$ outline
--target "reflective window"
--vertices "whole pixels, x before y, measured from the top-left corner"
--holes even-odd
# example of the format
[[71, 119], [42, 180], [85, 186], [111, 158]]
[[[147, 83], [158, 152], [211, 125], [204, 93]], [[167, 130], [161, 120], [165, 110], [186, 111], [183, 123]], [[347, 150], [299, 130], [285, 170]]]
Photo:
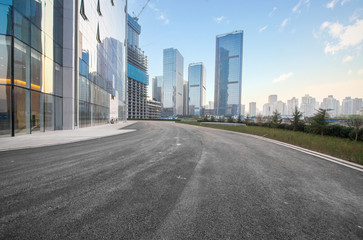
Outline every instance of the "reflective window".
[[10, 89], [12, 87], [8, 86], [0, 85], [0, 137], [3, 136], [9, 136], [11, 132], [10, 129], [10, 100], [11, 102]]
[[0, 84], [11, 84], [11, 37], [0, 35]]
[[40, 93], [36, 91], [31, 91], [31, 120], [30, 118], [31, 124], [31, 131], [40, 131], [41, 127], [41, 118], [41, 102]]
[[42, 12], [42, 4], [41, 0], [31, 0], [30, 3], [30, 18], [31, 22], [35, 24], [38, 28], [41, 28], [41, 21], [43, 13]]
[[18, 12], [15, 9], [14, 11], [14, 36], [20, 40], [28, 44], [30, 44], [30, 24], [29, 20], [24, 17]]
[[63, 74], [62, 67], [58, 64], [54, 63], [54, 94], [59, 96], [63, 96]]
[[12, 2], [14, 1], [10, 0], [0, 0], [0, 2], [1, 4], [12, 5]]
[[30, 87], [30, 47], [29, 47], [25, 44], [15, 39], [14, 42], [14, 84], [19, 86], [26, 87]]
[[32, 49], [31, 52], [31, 88], [35, 90], [40, 91], [42, 87], [42, 55], [36, 51]]
[[45, 62], [45, 66], [44, 73], [45, 71], [43, 82], [43, 88], [42, 88], [44, 93], [53, 93], [54, 89], [53, 87], [54, 85], [54, 62], [50, 59], [46, 57], [44, 58]]
[[55, 103], [55, 107], [54, 111], [55, 115], [55, 130], [62, 130], [63, 128], [63, 98], [54, 96]]
[[31, 47], [41, 52], [43, 51], [42, 42], [42, 33], [40, 29], [38, 28], [33, 24], [31, 24]]
[[44, 94], [45, 101], [44, 102], [44, 121], [45, 129], [46, 131], [50, 131], [54, 130], [54, 95]]
[[4, 5], [0, 4], [0, 34], [2, 34], [11, 35], [12, 31], [11, 32], [12, 26], [12, 20], [11, 7], [7, 5]]
[[13, 4], [16, 9], [23, 15], [29, 18], [30, 16], [30, 0], [13, 0]]
[[27, 106], [26, 104], [30, 102], [26, 97], [26, 92], [30, 92], [27, 90], [23, 89], [25, 88], [15, 87], [14, 92], [14, 129], [16, 134], [25, 134], [27, 131]]

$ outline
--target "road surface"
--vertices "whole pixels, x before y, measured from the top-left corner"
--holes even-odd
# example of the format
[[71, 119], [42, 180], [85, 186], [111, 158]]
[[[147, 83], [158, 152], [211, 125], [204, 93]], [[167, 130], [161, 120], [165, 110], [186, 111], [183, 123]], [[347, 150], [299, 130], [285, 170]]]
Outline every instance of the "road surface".
[[167, 122], [139, 122], [126, 128], [137, 131], [103, 138], [61, 145], [19, 150], [0, 152], [0, 239], [363, 239], [363, 172], [343, 166], [288, 148], [241, 134], [214, 129]]

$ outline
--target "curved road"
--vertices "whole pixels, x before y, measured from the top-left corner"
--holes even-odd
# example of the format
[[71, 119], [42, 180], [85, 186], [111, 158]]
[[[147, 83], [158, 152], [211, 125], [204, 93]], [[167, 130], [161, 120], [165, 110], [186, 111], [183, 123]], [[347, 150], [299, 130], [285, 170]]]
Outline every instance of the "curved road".
[[167, 122], [139, 122], [128, 127], [137, 131], [115, 136], [56, 146], [0, 152], [0, 239], [363, 239], [363, 173], [295, 150], [241, 134], [219, 130]]

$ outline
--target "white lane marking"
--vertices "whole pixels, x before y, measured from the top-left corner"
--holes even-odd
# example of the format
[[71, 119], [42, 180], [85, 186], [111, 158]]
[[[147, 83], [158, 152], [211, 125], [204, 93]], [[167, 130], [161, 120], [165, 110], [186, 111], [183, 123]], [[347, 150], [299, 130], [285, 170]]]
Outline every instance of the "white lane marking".
[[[354, 163], [338, 158], [321, 153], [317, 152], [307, 149], [289, 144], [275, 140], [263, 137], [250, 134], [243, 133], [225, 130], [211, 128], [218, 131], [220, 131], [229, 132], [255, 138], [258, 139], [268, 142], [270, 142], [279, 145], [305, 153], [309, 155], [315, 156], [322, 159], [350, 168], [358, 171], [363, 172], [363, 166]], [[197, 126], [192, 126], [195, 127], [199, 127]]]

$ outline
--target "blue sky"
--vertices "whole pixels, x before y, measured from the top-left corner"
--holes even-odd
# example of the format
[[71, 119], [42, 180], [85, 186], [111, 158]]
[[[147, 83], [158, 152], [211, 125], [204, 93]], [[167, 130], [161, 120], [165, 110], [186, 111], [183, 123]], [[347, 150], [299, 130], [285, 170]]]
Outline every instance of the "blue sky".
[[[244, 30], [243, 77], [242, 104], [246, 105], [247, 111], [249, 102], [257, 102], [257, 107], [262, 111], [262, 105], [267, 102], [268, 95], [277, 94], [279, 99], [285, 102], [293, 97], [298, 97], [300, 102], [303, 95], [309, 94], [321, 102], [323, 98], [333, 94], [340, 101], [347, 96], [363, 98], [363, 0], [218, 0], [151, 0], [141, 15], [139, 22], [142, 27], [142, 32], [140, 38], [140, 45], [148, 57], [150, 81], [155, 75], [162, 75], [163, 49], [171, 47], [178, 49], [184, 58], [184, 77], [187, 81], [187, 70], [189, 63], [198, 62], [203, 62], [207, 70], [207, 101], [214, 101], [215, 35], [238, 30]], [[147, 0], [129, 0], [128, 12], [138, 14]]]

